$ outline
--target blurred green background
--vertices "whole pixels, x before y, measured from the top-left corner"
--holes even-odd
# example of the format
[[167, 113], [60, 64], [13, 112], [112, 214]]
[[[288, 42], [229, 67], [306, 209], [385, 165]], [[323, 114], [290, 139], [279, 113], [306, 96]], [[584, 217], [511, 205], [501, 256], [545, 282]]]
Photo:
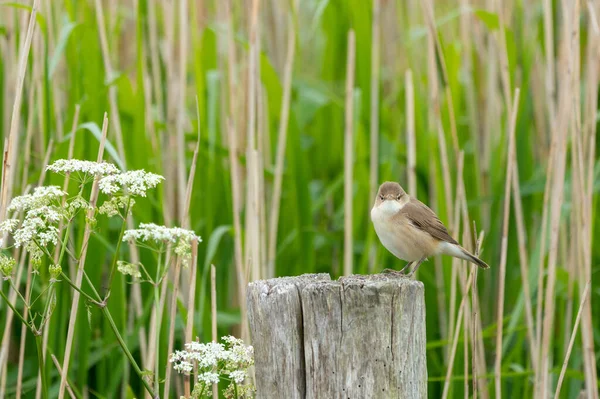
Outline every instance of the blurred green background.
[[[52, 160], [66, 157], [76, 106], [80, 106], [74, 158], [95, 160], [104, 112], [110, 118], [106, 159], [129, 169], [143, 168], [167, 177], [159, 190], [134, 208], [134, 221], [189, 225], [205, 240], [199, 245], [195, 335], [202, 341], [210, 340], [209, 264], [217, 266], [218, 333], [242, 335], [239, 286], [251, 279], [318, 272], [340, 276], [344, 269], [344, 187], [351, 183], [353, 273], [373, 273], [405, 265], [381, 247], [369, 220], [374, 185], [392, 179], [434, 209], [461, 243], [473, 248], [472, 222], [486, 233], [481, 256], [492, 268], [478, 273], [479, 313], [468, 311], [466, 336], [462, 327], [450, 380], [450, 397], [472, 396], [472, 355], [473, 315], [480, 319], [483, 364], [479, 364], [478, 396], [494, 397], [498, 303], [503, 297], [502, 396], [535, 397], [536, 359], [542, 359], [542, 338], [547, 336], [550, 393], [554, 391], [578, 311], [584, 285], [598, 269], [600, 253], [594, 246], [600, 166], [596, 148], [599, 34], [596, 17], [600, 4], [576, 1], [363, 0], [252, 1], [46, 0], [39, 2], [17, 125], [18, 148], [12, 191], [15, 196], [37, 183], [48, 150]], [[74, 385], [92, 397], [116, 397], [141, 391], [135, 375], [130, 376], [114, 339], [97, 310], [80, 306], [71, 378]], [[441, 397], [448, 368], [451, 345], [467, 266], [445, 259], [430, 259], [417, 273], [426, 288], [429, 397]], [[593, 283], [576, 337], [560, 398], [598, 397], [597, 365], [600, 330], [600, 289]], [[16, 90], [19, 50], [24, 45], [32, 2], [0, 2], [0, 144], [8, 138]], [[148, 322], [152, 298], [150, 287], [142, 287], [142, 314], [135, 314], [130, 285], [119, 275], [109, 306], [137, 356], [139, 330]], [[86, 270], [99, 287], [105, 277], [120, 226], [102, 222], [92, 240]], [[61, 360], [73, 291], [63, 284], [49, 329], [48, 349]], [[514, 215], [514, 186], [506, 185], [511, 109], [516, 88], [520, 89], [515, 128], [515, 146], [522, 218]], [[4, 348], [11, 348], [1, 381], [8, 398], [14, 393], [21, 326], [14, 320]], [[345, 152], [347, 53], [349, 29], [356, 36], [355, 78], [350, 98], [353, 141]], [[27, 338], [24, 378], [27, 397], [34, 397], [37, 368], [33, 339]], [[189, 215], [183, 213], [182, 200], [199, 134], [199, 152]], [[274, 200], [278, 137], [286, 133], [280, 201]], [[509, 208], [505, 280], [501, 272], [505, 187], [513, 194]], [[410, 103], [414, 109], [415, 174], [411, 173], [407, 149]], [[236, 276], [234, 212], [240, 216], [239, 235], [243, 280]], [[176, 347], [182, 347], [186, 300], [179, 303]], [[526, 303], [532, 303], [534, 348], [527, 334]], [[352, 182], [344, 182], [344, 159], [352, 155]], [[5, 303], [0, 302], [0, 329], [7, 332]], [[527, 264], [529, 296], [525, 295], [521, 266]], [[55, 393], [59, 379], [55, 367], [49, 366]], [[407, 100], [408, 81], [414, 86], [414, 101]], [[160, 358], [167, 359], [166, 328]], [[62, 178], [47, 176], [45, 183], [62, 184]], [[289, 122], [286, 116], [286, 84], [289, 88]], [[276, 241], [270, 240], [275, 209]], [[415, 193], [409, 190], [410, 175], [415, 176]], [[541, 326], [548, 311], [555, 319]], [[285, 78], [286, 64], [291, 72], [289, 83]], [[187, 293], [186, 273], [181, 295]], [[233, 163], [240, 176], [231, 176]]]

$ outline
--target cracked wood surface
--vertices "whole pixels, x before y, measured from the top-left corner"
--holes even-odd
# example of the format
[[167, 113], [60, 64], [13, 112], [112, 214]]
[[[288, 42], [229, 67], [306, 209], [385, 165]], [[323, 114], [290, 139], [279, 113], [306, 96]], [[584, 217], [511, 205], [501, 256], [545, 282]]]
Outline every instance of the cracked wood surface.
[[302, 312], [300, 293], [303, 287], [307, 284], [330, 278], [328, 274], [308, 274], [298, 277], [288, 277], [257, 281], [250, 284], [247, 293], [249, 326], [254, 347], [255, 367], [255, 381], [258, 398], [278, 398], [305, 399], [305, 387]]
[[[369, 276], [349, 276], [333, 282], [328, 277], [309, 275], [253, 283], [249, 291], [248, 304], [251, 329], [255, 348], [257, 398], [427, 398], [427, 383], [424, 290], [423, 283], [392, 274], [380, 274]], [[278, 306], [264, 308], [264, 303], [256, 300], [259, 287], [262, 293], [269, 292], [269, 302]], [[281, 386], [294, 387], [294, 394], [282, 393]], [[261, 320], [254, 316], [258, 311], [265, 317]], [[261, 331], [262, 335], [255, 335], [255, 331]], [[274, 391], [272, 386], [277, 386], [280, 390]]]

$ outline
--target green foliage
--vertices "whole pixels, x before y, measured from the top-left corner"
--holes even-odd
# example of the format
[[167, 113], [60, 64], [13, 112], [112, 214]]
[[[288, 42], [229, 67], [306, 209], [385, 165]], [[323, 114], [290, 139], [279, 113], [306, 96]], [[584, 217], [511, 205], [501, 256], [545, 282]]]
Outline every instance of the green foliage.
[[[407, 187], [405, 70], [412, 70], [415, 90], [416, 163], [417, 196], [432, 207], [446, 224], [454, 220], [453, 210], [447, 209], [446, 197], [456, 198], [458, 154], [453, 150], [452, 125], [445, 88], [449, 88], [456, 121], [457, 144], [464, 153], [464, 182], [469, 216], [485, 234], [482, 257], [492, 268], [477, 275], [489, 386], [492, 392], [504, 190], [509, 116], [503, 104], [507, 101], [493, 71], [502, 66], [488, 61], [490, 54], [464, 42], [460, 34], [463, 13], [484, 38], [476, 42], [482, 46], [505, 35], [511, 90], [520, 87], [516, 140], [532, 299], [536, 307], [538, 271], [548, 252], [549, 242], [542, 247], [541, 221], [550, 135], [538, 124], [536, 107], [547, 106], [540, 98], [539, 63], [546, 51], [543, 32], [542, 2], [510, 2], [514, 7], [502, 31], [498, 13], [486, 9], [462, 10], [458, 1], [435, 2], [436, 26], [449, 80], [444, 81], [439, 58], [432, 73], [438, 77], [440, 110], [433, 110], [430, 103], [427, 45], [427, 30], [418, 1], [386, 1], [381, 49], [379, 180], [395, 180]], [[133, 209], [134, 222], [179, 223], [176, 212], [163, 212], [175, 185], [177, 156], [168, 140], [175, 140], [179, 92], [176, 77], [179, 43], [172, 40], [162, 2], [117, 2], [114, 11], [105, 5], [105, 22], [113, 76], [106, 75], [94, 2], [63, 0], [37, 11], [37, 34], [29, 58], [19, 129], [20, 151], [24, 152], [26, 125], [31, 121], [34, 130], [29, 164], [18, 154], [16, 195], [38, 182], [46, 150], [53, 140], [52, 159], [66, 158], [76, 104], [81, 106], [73, 158], [95, 160], [105, 111], [110, 119], [105, 159], [124, 169], [147, 169], [166, 176], [165, 186]], [[277, 241], [276, 276], [329, 271], [335, 278], [342, 273], [344, 221], [344, 91], [348, 29], [356, 32], [353, 255], [356, 273], [372, 273], [404, 266], [380, 245], [369, 220], [369, 146], [372, 2], [357, 0], [302, 0], [294, 23], [297, 39]], [[229, 114], [226, 23], [218, 18], [222, 0], [190, 3], [184, 114], [184, 157], [188, 172], [199, 130], [200, 147], [189, 216], [191, 229], [206, 239], [198, 248], [197, 291], [193, 335], [201, 342], [211, 341], [209, 264], [216, 264], [219, 335], [239, 333], [241, 320], [234, 253], [233, 206], [226, 118], [236, 119], [239, 138], [245, 137], [247, 105], [248, 29], [250, 17], [241, 2], [233, 1], [233, 23], [237, 62], [235, 69], [236, 115]], [[144, 388], [118, 348], [109, 325], [95, 307], [79, 307], [70, 382], [78, 391], [87, 386], [97, 397], [139, 397]], [[502, 377], [504, 395], [532, 397], [533, 370], [524, 316], [525, 312], [515, 220], [511, 217], [508, 241]], [[266, 218], [270, 215], [277, 133], [281, 115], [287, 17], [275, 24], [268, 9], [260, 16], [261, 50], [259, 61], [263, 120]], [[429, 397], [441, 397], [447, 366], [449, 317], [457, 311], [450, 309], [452, 274], [451, 259], [442, 259], [440, 269], [431, 260], [420, 268], [418, 277], [426, 286]], [[133, 304], [129, 279], [116, 274], [109, 309], [135, 359], [141, 356], [140, 332], [148, 327], [155, 299], [151, 286], [141, 286], [142, 304]], [[554, 365], [562, 365], [577, 308], [579, 283], [572, 279], [563, 247], [557, 273], [555, 332], [551, 344]], [[97, 229], [103, 233], [91, 238], [86, 269], [92, 283], [101, 288], [115, 250], [121, 225], [99, 220]], [[18, 52], [4, 45], [0, 66], [0, 145], [8, 137]], [[63, 283], [56, 286], [56, 307], [49, 327], [49, 351], [62, 360], [73, 291]], [[12, 34], [20, 40], [26, 35], [26, 24], [18, 24], [32, 8], [16, 3], [0, 1], [0, 40], [6, 42]], [[576, 398], [583, 385], [581, 339], [577, 337], [561, 397]], [[33, 396], [37, 377], [35, 343], [28, 335], [25, 349], [24, 396]], [[464, 360], [461, 336], [454, 366], [450, 397], [464, 395]], [[439, 115], [450, 164], [451, 192], [446, 192], [435, 113]], [[187, 314], [187, 297], [177, 303], [176, 348], [182, 346]], [[597, 209], [600, 162], [595, 158], [592, 237], [598, 234]], [[8, 395], [13, 395], [17, 377], [16, 362], [10, 357], [7, 372]], [[47, 372], [51, 397], [61, 379], [50, 361]], [[121, 157], [113, 122], [119, 116], [126, 156]], [[600, 292], [592, 287], [592, 318], [600, 319]], [[168, 328], [162, 327], [160, 357], [167, 359]], [[581, 25], [582, 55], [592, 28], [587, 22]], [[117, 91], [118, 116], [111, 114], [109, 89]], [[592, 246], [592, 271], [598, 271], [600, 248]], [[157, 26], [151, 26], [147, 4], [156, 4]], [[290, 2], [259, 2], [266, 9], [277, 3], [284, 14]], [[0, 328], [4, 330], [7, 306], [0, 300]], [[83, 240], [83, 229], [75, 229], [72, 238], [78, 248]], [[243, 146], [238, 152], [243, 174], [248, 163]], [[600, 323], [594, 327], [596, 358], [600, 344]], [[141, 251], [141, 264], [153, 265], [151, 254]], [[33, 295], [39, 295], [45, 288], [39, 279], [33, 285]], [[571, 159], [567, 159], [567, 188], [571, 188]], [[61, 184], [62, 179], [47, 175], [45, 184]], [[567, 189], [564, 213], [573, 205]], [[20, 326], [13, 323], [13, 337], [20, 337]], [[152, 33], [158, 37], [157, 49], [149, 43]], [[588, 83], [583, 73], [578, 91]], [[462, 242], [462, 228], [452, 233]], [[485, 132], [488, 141], [484, 155], [482, 140]], [[130, 259], [128, 249], [122, 248], [123, 259]], [[567, 237], [561, 237], [561, 246], [569, 246]], [[554, 369], [553, 385], [560, 370]]]

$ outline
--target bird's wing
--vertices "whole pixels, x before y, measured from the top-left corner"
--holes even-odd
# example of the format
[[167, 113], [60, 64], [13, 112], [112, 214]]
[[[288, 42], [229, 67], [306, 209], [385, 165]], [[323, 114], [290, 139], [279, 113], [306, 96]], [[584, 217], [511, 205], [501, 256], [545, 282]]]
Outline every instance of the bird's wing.
[[404, 217], [408, 219], [413, 226], [429, 234], [436, 239], [453, 244], [458, 244], [457, 241], [452, 238], [444, 225], [433, 211], [424, 204], [415, 198], [411, 198], [409, 202], [398, 212], [397, 217]]

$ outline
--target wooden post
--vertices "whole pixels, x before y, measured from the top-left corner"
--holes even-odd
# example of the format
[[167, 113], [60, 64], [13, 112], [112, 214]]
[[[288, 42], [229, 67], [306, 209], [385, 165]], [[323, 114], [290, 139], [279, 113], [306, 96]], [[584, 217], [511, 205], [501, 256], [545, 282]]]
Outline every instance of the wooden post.
[[424, 289], [421, 282], [393, 274], [379, 274], [368, 276], [353, 275], [332, 282], [327, 275], [308, 275], [256, 282], [251, 284], [248, 291], [248, 313], [255, 353], [257, 398], [297, 398], [306, 399], [329, 398], [427, 398], [427, 382]]
[[247, 293], [249, 326], [254, 345], [255, 367], [255, 380], [258, 398], [270, 398], [305, 399], [305, 383], [302, 312], [301, 291], [305, 285], [330, 278], [326, 273], [257, 281], [250, 284]]

